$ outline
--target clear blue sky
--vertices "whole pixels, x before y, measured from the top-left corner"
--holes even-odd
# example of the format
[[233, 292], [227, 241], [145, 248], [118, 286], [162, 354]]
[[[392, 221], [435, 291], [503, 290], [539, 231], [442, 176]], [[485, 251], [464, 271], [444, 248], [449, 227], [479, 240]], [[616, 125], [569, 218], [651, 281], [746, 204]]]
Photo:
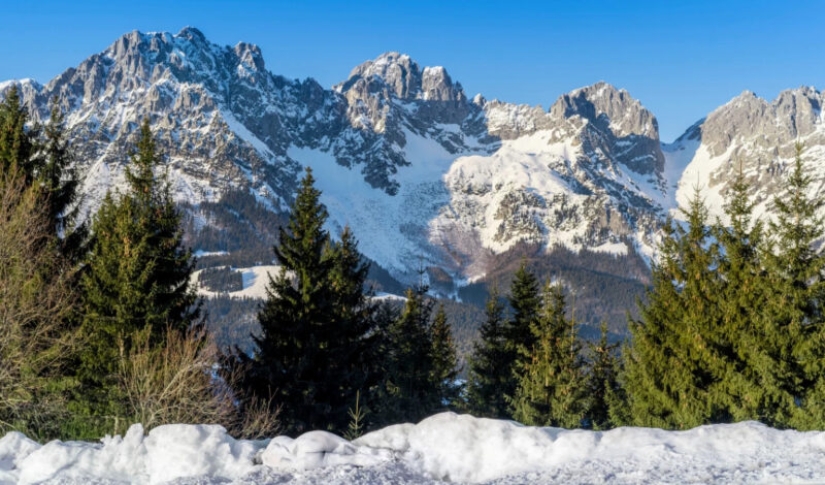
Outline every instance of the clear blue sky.
[[753, 0], [563, 1], [435, 1], [367, 0], [357, 1], [154, 0], [132, 1], [102, 0], [64, 1], [42, 0], [35, 2], [17, 1], [3, 6], [3, 27], [0, 33], [0, 80], [31, 77], [43, 83], [103, 49], [130, 30], [177, 32], [186, 25], [197, 27], [214, 43], [232, 46], [241, 40], [261, 46], [269, 71], [292, 78], [314, 77], [326, 88], [345, 79], [352, 67], [391, 49], [409, 54], [422, 65], [444, 65], [453, 78], [462, 83], [469, 97], [481, 92], [486, 98], [549, 107], [560, 94], [602, 80], [628, 90], [658, 117], [663, 140], [670, 141], [697, 120], [746, 89], [772, 100], [781, 90], [803, 85], [825, 87], [825, 47], [822, 34], [823, 2], [808, 0], [772, 1]]

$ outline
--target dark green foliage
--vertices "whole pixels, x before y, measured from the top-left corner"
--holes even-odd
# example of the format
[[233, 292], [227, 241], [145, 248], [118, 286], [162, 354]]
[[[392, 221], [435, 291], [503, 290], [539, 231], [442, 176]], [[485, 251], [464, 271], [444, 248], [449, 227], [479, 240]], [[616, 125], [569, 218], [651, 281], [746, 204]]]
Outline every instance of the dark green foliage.
[[443, 304], [439, 305], [431, 325], [432, 352], [433, 368], [432, 380], [439, 388], [438, 392], [442, 402], [452, 406], [457, 406], [462, 386], [456, 382], [459, 371], [457, 352], [453, 341], [451, 328]]
[[[506, 345], [505, 365], [510, 369], [510, 374], [514, 377], [504, 391], [505, 398], [513, 404], [516, 394], [516, 390], [518, 385], [516, 377], [521, 375], [524, 368], [530, 358], [529, 353], [537, 342], [537, 336], [534, 331], [538, 321], [542, 302], [538, 280], [533, 273], [526, 269], [526, 262], [523, 261], [516, 273], [510, 287], [510, 294], [508, 298], [512, 314], [505, 327]], [[511, 404], [510, 413], [514, 411]]]
[[541, 311], [531, 325], [531, 330], [535, 340], [531, 347], [519, 346], [519, 351], [523, 358], [517, 367], [518, 385], [515, 396], [511, 401], [514, 419], [528, 425], [574, 428], [581, 426], [585, 416], [585, 382], [584, 363], [580, 354], [581, 346], [575, 327], [575, 320], [566, 317], [566, 304], [562, 286], [546, 284]]
[[348, 412], [355, 404], [358, 391], [367, 391], [377, 383], [377, 375], [373, 367], [377, 359], [372, 358], [375, 347], [373, 314], [374, 309], [364, 288], [368, 267], [362, 260], [355, 241], [347, 229], [338, 243], [331, 243], [329, 235], [323, 228], [328, 213], [319, 201], [320, 193], [314, 186], [313, 173], [308, 169], [295, 200], [287, 226], [280, 229], [279, 244], [274, 250], [283, 271], [275, 278], [270, 280], [266, 300], [258, 316], [261, 327], [260, 336], [252, 336], [257, 348], [251, 361], [241, 351], [230, 357], [230, 367], [246, 367], [245, 388], [238, 390], [242, 403], [253, 397], [262, 400], [273, 398], [273, 404], [281, 407], [280, 419], [287, 433], [299, 433], [312, 429], [327, 429], [341, 433], [345, 432], [350, 420]]
[[469, 411], [478, 416], [500, 419], [510, 417], [508, 402], [505, 397], [507, 392], [511, 389], [514, 378], [508, 357], [505, 329], [504, 303], [500, 300], [497, 290], [494, 289], [487, 301], [485, 313], [486, 317], [479, 331], [479, 338], [474, 345], [473, 351], [469, 360], [470, 364], [469, 380], [467, 387], [467, 400]]
[[201, 287], [213, 292], [233, 292], [243, 290], [243, 275], [239, 272], [234, 270], [230, 267], [226, 266], [214, 267], [202, 269], [197, 275], [198, 283]]
[[668, 223], [659, 258], [653, 269], [653, 285], [641, 310], [641, 319], [630, 322], [633, 346], [625, 356], [625, 385], [635, 425], [672, 428], [688, 428], [714, 421], [728, 419], [721, 403], [714, 401], [720, 392], [725, 362], [713, 338], [719, 333], [720, 311], [717, 302], [719, 291], [715, 270], [718, 266], [719, 246], [712, 241], [707, 218], [707, 210], [697, 190], [686, 213], [687, 229], [672, 222]]
[[436, 370], [432, 352], [433, 346], [430, 319], [434, 302], [425, 296], [426, 288], [407, 289], [405, 304], [400, 316], [392, 320], [387, 329], [385, 353], [385, 381], [382, 387], [381, 408], [378, 420], [381, 425], [400, 422], [416, 422], [443, 408], [440, 383], [434, 380]]
[[632, 345], [626, 350], [624, 380], [632, 423], [682, 429], [700, 424], [756, 419], [778, 428], [821, 429], [825, 426], [823, 373], [825, 369], [825, 325], [822, 306], [825, 299], [825, 257], [815, 248], [823, 235], [823, 221], [817, 214], [823, 203], [808, 197], [811, 180], [804, 169], [799, 145], [785, 196], [775, 198], [775, 218], [766, 232], [761, 222], [752, 220], [748, 187], [741, 174], [734, 183], [725, 211], [730, 225], [708, 225], [703, 206], [696, 196], [688, 212], [688, 231], [673, 228], [663, 243], [661, 260], [654, 270], [654, 285], [642, 310], [642, 320], [631, 323]]
[[623, 390], [619, 384], [618, 379], [619, 364], [618, 355], [618, 343], [609, 343], [607, 324], [602, 324], [600, 331], [600, 339], [596, 342], [589, 342], [587, 346], [589, 356], [587, 381], [585, 390], [586, 402], [585, 420], [588, 427], [597, 430], [609, 429], [621, 423], [621, 419], [617, 415], [624, 399]]
[[811, 199], [808, 195], [812, 180], [806, 173], [802, 158], [802, 146], [797, 144], [794, 165], [788, 180], [787, 195], [774, 199], [776, 218], [769, 226], [769, 244], [764, 256], [764, 264], [767, 274], [767, 291], [771, 298], [770, 303], [763, 308], [762, 317], [759, 321], [766, 343], [762, 354], [764, 367], [759, 369], [770, 397], [776, 426], [790, 426], [800, 429], [825, 429], [825, 408], [823, 404], [825, 384], [825, 331], [825, 255], [816, 248], [825, 233], [823, 218], [816, 213], [825, 203], [822, 199]]
[[99, 387], [115, 373], [120, 358], [129, 347], [128, 337], [146, 326], [151, 327], [151, 342], [158, 343], [168, 328], [184, 331], [198, 321], [199, 312], [196, 295], [188, 280], [194, 265], [190, 252], [182, 247], [182, 233], [179, 225], [180, 217], [174, 206], [165, 176], [157, 177], [153, 171], [160, 161], [147, 119], [141, 126], [137, 149], [131, 157], [131, 166], [127, 169], [128, 193], [121, 195], [108, 194], [92, 223], [94, 238], [87, 261], [87, 269], [81, 280], [84, 294], [82, 327], [87, 343], [82, 354], [79, 377], [93, 387]]
[[50, 119], [43, 130], [43, 141], [41, 145], [42, 166], [38, 174], [38, 180], [45, 189], [50, 220], [54, 221], [54, 235], [60, 238], [60, 250], [70, 261], [76, 264], [82, 260], [88, 248], [89, 231], [86, 222], [77, 224], [79, 203], [77, 204], [79, 181], [71, 151], [66, 136], [63, 113], [59, 110], [56, 98], [52, 104]]
[[26, 126], [29, 121], [28, 113], [22, 105], [17, 87], [13, 86], [6, 92], [6, 96], [0, 104], [0, 172], [9, 173], [13, 170], [21, 170], [25, 177], [25, 185], [30, 186], [37, 177], [39, 169], [42, 165], [41, 160], [37, 155], [37, 150], [39, 131], [38, 127], [27, 128]]

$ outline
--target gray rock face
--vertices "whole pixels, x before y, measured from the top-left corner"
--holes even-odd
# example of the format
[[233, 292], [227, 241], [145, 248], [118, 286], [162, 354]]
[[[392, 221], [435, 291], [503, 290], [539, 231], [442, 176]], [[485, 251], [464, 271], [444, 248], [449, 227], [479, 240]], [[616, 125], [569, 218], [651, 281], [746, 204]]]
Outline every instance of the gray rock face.
[[[814, 178], [814, 184], [821, 187], [825, 182], [825, 175], [817, 162], [825, 155], [822, 151], [825, 146], [825, 129], [821, 108], [825, 100], [824, 94], [812, 88], [804, 87], [798, 89], [783, 91], [774, 101], [769, 102], [747, 91], [710, 113], [707, 118], [690, 129], [677, 141], [677, 145], [697, 141], [710, 159], [706, 161], [697, 160], [690, 168], [701, 181], [706, 181], [709, 191], [722, 195], [726, 193], [734, 177], [741, 169], [746, 179], [752, 186], [756, 202], [763, 204], [763, 210], [769, 210], [774, 196], [780, 194], [787, 177], [787, 168], [795, 153], [794, 145], [800, 141], [806, 149], [805, 155], [808, 160], [810, 173]], [[715, 212], [721, 212], [721, 208], [715, 208]]]
[[[290, 202], [307, 153], [323, 154], [325, 162], [313, 162], [318, 177], [341, 170], [356, 174], [373, 189], [366, 203], [343, 191], [338, 195], [376, 211], [397, 210], [386, 218], [390, 227], [377, 227], [370, 217], [362, 218], [359, 237], [379, 240], [370, 256], [396, 274], [414, 274], [421, 255], [460, 279], [490, 255], [479, 256], [486, 250], [503, 251], [522, 240], [551, 244], [570, 240], [578, 247], [596, 247], [606, 244], [642, 245], [655, 232], [662, 211], [649, 192], [661, 190], [664, 159], [659, 144], [656, 118], [627, 93], [602, 82], [560, 97], [549, 110], [476, 97], [471, 101], [443, 67], [421, 67], [408, 56], [390, 52], [354, 68], [347, 80], [329, 90], [310, 79], [298, 82], [268, 72], [259, 47], [242, 42], [233, 47], [211, 44], [199, 30], [187, 27], [177, 34], [133, 32], [42, 86], [32, 83], [22, 85], [23, 97], [37, 120], [48, 116], [48, 100], [57, 95], [66, 114], [91, 211], [109, 188], [122, 184], [122, 173], [140, 121], [148, 116], [167, 158], [176, 198], [194, 204], [219, 200], [228, 190], [251, 193], [272, 210], [282, 210]], [[336, 225], [353, 223], [344, 212], [331, 214]], [[809, 129], [800, 118], [796, 130]]]

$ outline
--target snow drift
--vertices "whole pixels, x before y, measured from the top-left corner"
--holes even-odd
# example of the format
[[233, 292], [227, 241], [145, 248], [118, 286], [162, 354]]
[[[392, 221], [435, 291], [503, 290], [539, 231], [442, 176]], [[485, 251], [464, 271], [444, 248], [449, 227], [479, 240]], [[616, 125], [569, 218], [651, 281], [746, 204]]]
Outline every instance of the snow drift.
[[418, 424], [395, 425], [368, 434], [352, 442], [323, 431], [312, 431], [294, 439], [284, 436], [262, 441], [234, 440], [222, 427], [211, 425], [163, 425], [145, 434], [141, 425], [133, 425], [124, 436], [106, 437], [98, 443], [52, 441], [43, 446], [14, 431], [0, 440], [0, 484], [71, 483], [211, 484], [224, 483], [411, 484], [448, 482], [505, 484], [528, 483], [601, 483], [614, 484], [663, 483], [821, 483], [825, 473], [825, 432], [779, 431], [754, 422], [705, 426], [677, 432], [643, 428], [621, 428], [604, 432], [527, 427], [512, 422], [445, 413], [427, 419]]

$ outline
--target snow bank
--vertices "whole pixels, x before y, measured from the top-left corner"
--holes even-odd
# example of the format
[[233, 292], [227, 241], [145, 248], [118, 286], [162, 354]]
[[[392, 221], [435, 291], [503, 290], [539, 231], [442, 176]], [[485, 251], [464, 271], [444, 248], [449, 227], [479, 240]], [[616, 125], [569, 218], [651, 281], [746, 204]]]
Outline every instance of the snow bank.
[[390, 426], [351, 442], [325, 431], [312, 431], [294, 439], [284, 436], [261, 442], [234, 440], [218, 425], [171, 425], [155, 428], [147, 436], [140, 425], [132, 426], [124, 436], [108, 437], [99, 443], [64, 442], [54, 441], [42, 446], [14, 431], [0, 439], [0, 485], [46, 483], [146, 484], [291, 483], [331, 485], [354, 483], [367, 484], [481, 483], [498, 484], [604, 483], [611, 484], [698, 483], [822, 483], [825, 472], [825, 432], [778, 431], [754, 422], [707, 426], [679, 432], [640, 428], [624, 428], [603, 432], [527, 427], [512, 422], [445, 413], [428, 418], [420, 423]]

